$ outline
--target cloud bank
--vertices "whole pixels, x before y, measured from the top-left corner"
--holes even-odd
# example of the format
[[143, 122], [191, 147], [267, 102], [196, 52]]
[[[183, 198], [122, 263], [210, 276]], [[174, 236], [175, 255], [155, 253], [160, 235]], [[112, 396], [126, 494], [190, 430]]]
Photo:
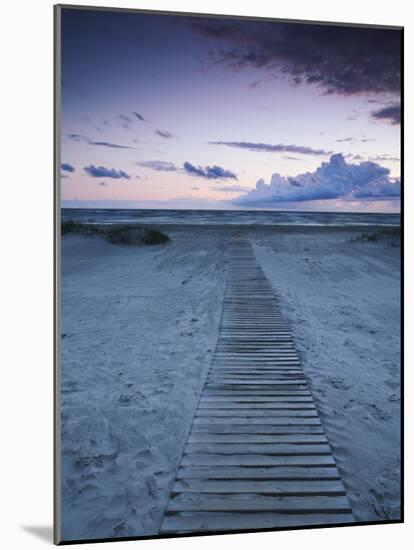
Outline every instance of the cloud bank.
[[267, 69], [267, 75], [272, 74], [287, 77], [294, 86], [303, 83], [319, 86], [325, 94], [351, 95], [362, 93], [399, 93], [401, 83], [400, 74], [401, 34], [399, 30], [391, 29], [344, 27], [333, 25], [316, 25], [252, 21], [221, 20], [204, 18], [192, 18], [191, 23], [194, 30], [217, 42], [217, 47], [212, 50], [209, 56], [209, 62], [230, 66], [238, 70], [252, 67]]
[[349, 199], [376, 199], [395, 198], [400, 196], [400, 182], [390, 179], [390, 170], [373, 162], [363, 162], [359, 164], [347, 163], [342, 154], [331, 155], [329, 162], [323, 162], [315, 172], [309, 172], [293, 177], [283, 177], [275, 172], [272, 176], [270, 184], [266, 184], [263, 179], [258, 181], [255, 189], [245, 195], [238, 197], [234, 202], [239, 205], [248, 206], [271, 205], [277, 203], [334, 199], [338, 198]]
[[138, 149], [135, 147], [110, 142], [102, 141], [94, 141], [87, 137], [79, 134], [67, 134], [70, 139], [76, 142], [81, 142], [86, 143], [90, 145], [110, 148], [121, 149]]
[[85, 172], [90, 176], [99, 178], [126, 179], [130, 179], [130, 176], [125, 172], [121, 170], [117, 170], [113, 168], [109, 169], [102, 166], [97, 167], [93, 165], [89, 165], [91, 166], [84, 167]]
[[185, 162], [183, 166], [185, 171], [186, 172], [191, 175], [208, 179], [233, 179], [237, 180], [236, 174], [219, 166], [208, 166], [204, 168], [200, 166], [195, 166], [188, 162]]
[[399, 104], [391, 105], [375, 111], [370, 114], [375, 119], [382, 120], [394, 125], [400, 124], [401, 120], [401, 108]]
[[109, 148], [122, 149], [137, 149], [134, 147], [117, 144], [109, 142], [101, 141], [94, 141], [88, 140], [88, 144], [96, 146], [100, 146]]
[[209, 142], [210, 145], [222, 145], [230, 147], [243, 149], [258, 152], [271, 152], [269, 153], [282, 152], [297, 153], [306, 155], [325, 156], [332, 154], [332, 151], [326, 151], [322, 149], [314, 149], [310, 147], [296, 145], [276, 144], [271, 144], [248, 142], [215, 141]]

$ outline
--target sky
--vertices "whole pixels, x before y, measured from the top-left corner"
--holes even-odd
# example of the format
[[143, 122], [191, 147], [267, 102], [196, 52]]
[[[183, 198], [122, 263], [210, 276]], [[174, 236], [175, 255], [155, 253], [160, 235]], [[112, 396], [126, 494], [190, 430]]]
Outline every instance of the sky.
[[254, 209], [399, 212], [400, 200], [400, 30], [212, 18], [62, 8], [61, 185], [62, 207], [142, 208]]

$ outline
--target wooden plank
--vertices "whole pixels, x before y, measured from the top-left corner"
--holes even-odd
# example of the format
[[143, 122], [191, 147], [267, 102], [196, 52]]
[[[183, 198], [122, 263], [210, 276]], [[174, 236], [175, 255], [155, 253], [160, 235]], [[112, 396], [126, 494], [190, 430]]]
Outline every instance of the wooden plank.
[[279, 354], [270, 357], [264, 356], [256, 356], [252, 357], [241, 354], [234, 354], [230, 357], [226, 355], [220, 356], [218, 355], [214, 357], [213, 364], [232, 365], [249, 365], [253, 366], [258, 365], [293, 365], [291, 364], [300, 365], [300, 358], [296, 355], [287, 355], [284, 352], [283, 357]]
[[263, 378], [255, 377], [231, 376], [222, 376], [216, 375], [207, 378], [206, 384], [210, 386], [213, 385], [229, 385], [241, 387], [245, 384], [250, 386], [254, 385], [259, 387], [264, 385], [268, 386], [288, 388], [292, 386], [297, 387], [305, 387], [307, 383], [306, 379], [288, 377], [272, 376], [273, 377], [265, 376]]
[[259, 514], [240, 512], [241, 513], [192, 512], [190, 513], [175, 513], [166, 515], [163, 522], [161, 530], [161, 534], [180, 534], [213, 532], [246, 531], [266, 529], [276, 529], [282, 527], [315, 526], [319, 526], [323, 527], [332, 523], [336, 525], [345, 525], [354, 521], [352, 514], [330, 513], [331, 514], [312, 513], [303, 514], [263, 513]]
[[230, 376], [257, 377], [272, 377], [277, 376], [294, 378], [295, 377], [304, 377], [304, 371], [299, 368], [293, 368], [288, 366], [279, 368], [269, 367], [260, 368], [262, 367], [233, 367], [216, 365], [210, 369], [209, 375]]
[[241, 346], [218, 346], [213, 360], [229, 361], [234, 360], [234, 355], [238, 361], [252, 362], [255, 358], [263, 361], [263, 359], [280, 361], [287, 360], [299, 360], [299, 357], [295, 348], [290, 344], [283, 343], [266, 348], [265, 346], [258, 347], [254, 349]]
[[268, 345], [272, 344], [277, 345], [284, 345], [288, 344], [294, 347], [292, 334], [285, 330], [282, 332], [278, 329], [268, 327], [265, 332], [258, 333], [250, 327], [242, 330], [230, 329], [221, 327], [221, 334], [217, 339], [218, 344], [228, 344], [232, 343], [236, 344], [255, 345]]
[[250, 425], [263, 425], [286, 426], [306, 425], [309, 426], [320, 426], [321, 424], [319, 417], [311, 418], [289, 417], [268, 417], [264, 416], [260, 417], [240, 417], [236, 416], [228, 417], [202, 417], [196, 416], [194, 420], [194, 426], [198, 427], [204, 425], [204, 426], [215, 425]]
[[303, 371], [300, 369], [295, 369], [291, 367], [283, 367], [279, 368], [271, 367], [256, 368], [242, 367], [237, 368], [235, 367], [225, 367], [216, 365], [210, 369], [210, 374], [225, 376], [247, 376], [251, 377], [256, 376], [271, 376], [294, 377], [303, 376]]
[[204, 424], [197, 422], [193, 424], [192, 433], [238, 434], [242, 433], [257, 434], [294, 434], [313, 433], [322, 434], [323, 432], [321, 425], [311, 425], [297, 424], [293, 425], [289, 424], [281, 425], [275, 425], [251, 423], [246, 425], [242, 424], [233, 424], [229, 425], [229, 423], [217, 424]]
[[191, 432], [187, 443], [199, 443], [203, 442], [216, 443], [259, 443], [264, 444], [287, 443], [305, 444], [309, 443], [314, 444], [325, 444], [328, 442], [326, 436], [323, 434], [267, 434], [225, 434], [205, 433]]
[[312, 403], [276, 403], [272, 402], [264, 403], [240, 403], [227, 400], [223, 402], [211, 401], [206, 402], [202, 398], [199, 405], [199, 410], [208, 410], [212, 409], [217, 411], [225, 409], [226, 410], [243, 409], [252, 410], [315, 410], [315, 405]]
[[248, 369], [246, 370], [255, 369], [263, 371], [266, 370], [297, 370], [303, 373], [299, 360], [272, 361], [262, 360], [264, 361], [239, 361], [235, 360], [227, 361], [214, 360], [211, 369], [219, 368], [228, 369]]
[[252, 390], [247, 388], [231, 389], [213, 389], [206, 386], [203, 392], [203, 397], [231, 396], [236, 397], [247, 397], [251, 396], [258, 397], [268, 396], [272, 397], [311, 396], [310, 392], [308, 388], [276, 388], [272, 389], [260, 388]]
[[279, 418], [313, 418], [318, 417], [318, 413], [314, 410], [310, 409], [306, 410], [284, 409], [240, 409], [236, 408], [230, 409], [201, 409], [199, 408], [196, 414], [196, 418], [237, 417], [243, 417], [250, 418], [254, 417]]
[[277, 361], [281, 362], [286, 361], [299, 361], [299, 356], [295, 353], [290, 353], [286, 352], [282, 353], [253, 353], [241, 353], [217, 352], [217, 355], [215, 356], [215, 360], [230, 361], [245, 361], [243, 362], [254, 361], [262, 362], [269, 361]]
[[307, 380], [303, 377], [299, 377], [296, 375], [263, 374], [263, 375], [258, 374], [254, 375], [234, 374], [217, 373], [213, 375], [208, 376], [206, 382], [207, 385], [234, 385], [243, 387], [243, 384], [258, 386], [266, 385], [275, 386], [280, 390], [279, 386], [289, 389], [290, 386], [297, 386], [301, 387], [306, 386]]
[[218, 341], [220, 343], [226, 344], [231, 343], [239, 343], [247, 346], [252, 345], [256, 346], [260, 344], [268, 345], [274, 343], [290, 341], [293, 344], [292, 336], [290, 332], [286, 331], [280, 331], [271, 333], [251, 334], [250, 332], [247, 334], [238, 334], [235, 330], [233, 334], [227, 330], [220, 337]]
[[220, 335], [219, 336], [219, 341], [225, 342], [229, 340], [241, 340], [246, 339], [247, 342], [252, 340], [257, 337], [261, 341], [267, 342], [270, 340], [277, 340], [280, 336], [281, 338], [292, 337], [292, 332], [285, 327], [271, 325], [273, 326], [268, 328], [259, 330], [254, 328], [250, 325], [249, 327], [242, 329], [238, 327], [231, 328], [229, 327], [223, 327]]
[[303, 375], [303, 371], [300, 367], [282, 366], [255, 366], [257, 367], [241, 366], [238, 367], [234, 366], [224, 366], [216, 365], [210, 368], [210, 373], [229, 374], [255, 375], [276, 374], [280, 374], [284, 376], [291, 375]]
[[252, 366], [260, 364], [267, 365], [285, 365], [300, 364], [300, 360], [298, 356], [294, 357], [295, 356], [283, 357], [277, 356], [268, 358], [266, 357], [255, 357], [257, 358], [238, 356], [240, 357], [221, 357], [215, 356], [213, 363], [216, 364], [227, 364], [232, 365], [236, 364], [241, 365], [252, 365]]
[[233, 393], [221, 395], [222, 394], [214, 395], [203, 393], [200, 402], [202, 404], [210, 403], [214, 406], [218, 406], [223, 403], [243, 403], [247, 404], [260, 403], [277, 404], [275, 403], [286, 404], [300, 404], [302, 403], [313, 404], [313, 400], [311, 396], [306, 394], [302, 395], [291, 394], [283, 395], [278, 394], [274, 395], [265, 395], [247, 394], [234, 395]]
[[302, 456], [311, 454], [326, 455], [331, 454], [331, 449], [327, 443], [321, 444], [314, 444], [270, 443], [266, 444], [256, 443], [220, 443], [204, 442], [196, 443], [190, 442], [186, 444], [185, 453], [201, 453], [231, 455], [241, 454], [243, 455], [258, 454], [275, 455], [279, 456], [286, 455], [294, 456], [292, 455]]
[[207, 384], [212, 385], [222, 384], [226, 385], [230, 384], [239, 386], [244, 384], [253, 385], [283, 386], [302, 386], [307, 384], [305, 378], [296, 378], [268, 377], [264, 378], [238, 377], [234, 376], [230, 377], [215, 375], [207, 377]]
[[236, 454], [232, 455], [228, 454], [193, 453], [183, 455], [181, 464], [191, 466], [241, 466], [245, 465], [258, 466], [290, 466], [294, 465], [301, 466], [318, 466], [335, 465], [332, 455], [286, 455], [280, 456], [260, 454], [248, 454], [244, 455]]
[[348, 500], [345, 496], [331, 496], [287, 497], [260, 496], [245, 494], [233, 494], [229, 495], [211, 494], [201, 494], [195, 495], [182, 493], [179, 495], [171, 498], [166, 509], [171, 512], [178, 511], [212, 511], [223, 512], [232, 511], [263, 512], [270, 511], [303, 513], [322, 512], [338, 512], [343, 513], [350, 512], [350, 506]]
[[344, 495], [345, 491], [344, 486], [341, 480], [271, 480], [223, 480], [189, 479], [176, 480], [171, 493], [175, 495], [182, 493], [213, 493], [217, 494], [246, 493], [266, 494], [276, 496], [325, 495]]
[[276, 349], [273, 345], [270, 349], [261, 348], [249, 349], [241, 347], [231, 346], [233, 347], [219, 348], [216, 350], [215, 361], [220, 360], [238, 360], [243, 359], [246, 361], [250, 361], [268, 359], [266, 360], [272, 359], [280, 361], [285, 360], [299, 360], [296, 350], [287, 348], [287, 347]]
[[223, 357], [235, 355], [242, 355], [249, 359], [252, 357], [259, 357], [263, 358], [276, 357], [283, 358], [288, 357], [297, 356], [297, 352], [291, 344], [281, 344], [277, 345], [273, 343], [270, 346], [258, 345], [248, 347], [246, 346], [233, 344], [224, 346], [222, 345], [218, 345], [216, 351], [218, 357]]
[[312, 479], [317, 480], [340, 479], [339, 473], [336, 467], [332, 466], [309, 467], [303, 466], [272, 466], [268, 467], [252, 466], [222, 466], [219, 468], [208, 466], [185, 466], [181, 465], [177, 473], [177, 479], [229, 479], [250, 480], [254, 479], [261, 480], [281, 480], [285, 479], [292, 480], [307, 480]]

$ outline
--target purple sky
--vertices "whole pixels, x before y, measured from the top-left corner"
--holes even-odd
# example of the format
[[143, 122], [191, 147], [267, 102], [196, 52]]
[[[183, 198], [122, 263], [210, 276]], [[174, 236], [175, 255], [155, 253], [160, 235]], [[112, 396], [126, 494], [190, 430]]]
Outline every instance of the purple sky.
[[390, 29], [354, 28], [290, 23], [168, 16], [63, 8], [62, 13], [62, 206], [162, 208], [259, 208], [361, 211], [398, 211], [400, 202], [400, 30]]

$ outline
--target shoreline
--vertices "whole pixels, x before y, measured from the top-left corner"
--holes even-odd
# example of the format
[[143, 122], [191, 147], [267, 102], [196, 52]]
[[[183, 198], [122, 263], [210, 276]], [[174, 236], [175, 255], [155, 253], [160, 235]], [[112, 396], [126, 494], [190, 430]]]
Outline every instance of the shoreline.
[[129, 223], [95, 223], [91, 224], [84, 222], [78, 222], [87, 225], [92, 225], [102, 229], [106, 228], [121, 229], [128, 226], [140, 228], [163, 229], [168, 229], [177, 232], [202, 231], [217, 231], [240, 232], [247, 233], [251, 232], [276, 233], [329, 233], [334, 232], [343, 233], [347, 232], [352, 233], [384, 232], [401, 234], [401, 225], [383, 225], [379, 224], [365, 225], [336, 225], [286, 224], [282, 225], [266, 224], [185, 224], [163, 223], [143, 223], [139, 222]]

